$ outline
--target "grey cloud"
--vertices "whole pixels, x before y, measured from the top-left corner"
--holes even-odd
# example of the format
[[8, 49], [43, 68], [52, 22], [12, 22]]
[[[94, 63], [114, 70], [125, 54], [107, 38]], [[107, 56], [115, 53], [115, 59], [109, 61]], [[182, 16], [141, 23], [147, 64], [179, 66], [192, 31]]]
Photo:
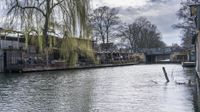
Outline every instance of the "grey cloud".
[[156, 3], [165, 3], [169, 1], [170, 0], [150, 0], [147, 2]]
[[[150, 0], [149, 3], [150, 1], [152, 2], [145, 5], [145, 6], [137, 8], [133, 7], [126, 7], [128, 8], [122, 7], [118, 7], [120, 15], [121, 16], [123, 21], [127, 23], [132, 23], [136, 17], [143, 16], [149, 19], [152, 23], [157, 25], [159, 30], [162, 34], [163, 36], [163, 40], [169, 45], [176, 42], [180, 44], [180, 39], [179, 34], [180, 34], [178, 30], [174, 30], [171, 26], [174, 24], [178, 23], [178, 18], [177, 20], [176, 12], [179, 8], [180, 7], [176, 4], [179, 4], [179, 1], [166, 0]], [[169, 9], [170, 6], [170, 11]]]

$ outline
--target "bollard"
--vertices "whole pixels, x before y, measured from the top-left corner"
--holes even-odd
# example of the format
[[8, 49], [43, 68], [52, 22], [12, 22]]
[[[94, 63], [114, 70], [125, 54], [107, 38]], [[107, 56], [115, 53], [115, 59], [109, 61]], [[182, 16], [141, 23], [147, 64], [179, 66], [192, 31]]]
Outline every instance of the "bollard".
[[164, 66], [163, 68], [162, 66], [163, 72], [164, 74], [167, 82], [170, 82], [166, 71]]

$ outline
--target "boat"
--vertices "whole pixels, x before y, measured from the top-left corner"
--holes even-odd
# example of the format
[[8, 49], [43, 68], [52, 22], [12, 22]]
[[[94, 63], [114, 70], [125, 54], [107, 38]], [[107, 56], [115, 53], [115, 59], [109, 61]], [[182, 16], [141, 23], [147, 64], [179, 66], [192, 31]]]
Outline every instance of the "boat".
[[194, 62], [182, 62], [182, 67], [195, 67], [196, 65], [196, 63]]

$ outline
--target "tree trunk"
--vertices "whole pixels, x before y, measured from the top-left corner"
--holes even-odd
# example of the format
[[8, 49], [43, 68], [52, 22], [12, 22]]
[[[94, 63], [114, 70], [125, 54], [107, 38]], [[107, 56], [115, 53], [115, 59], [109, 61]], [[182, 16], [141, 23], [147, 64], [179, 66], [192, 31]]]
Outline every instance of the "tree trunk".
[[107, 43], [109, 43], [109, 32], [108, 27], [106, 33], [107, 33], [106, 37], [107, 35], [106, 39], [107, 37]]
[[48, 67], [49, 63], [49, 58], [48, 49], [49, 45], [48, 36], [48, 28], [50, 13], [50, 0], [47, 0], [46, 5], [46, 11], [45, 22], [44, 26], [43, 33], [45, 40], [45, 48], [46, 60], [46, 64]]
[[102, 35], [102, 41], [104, 45], [105, 43], [105, 38], [103, 34]]

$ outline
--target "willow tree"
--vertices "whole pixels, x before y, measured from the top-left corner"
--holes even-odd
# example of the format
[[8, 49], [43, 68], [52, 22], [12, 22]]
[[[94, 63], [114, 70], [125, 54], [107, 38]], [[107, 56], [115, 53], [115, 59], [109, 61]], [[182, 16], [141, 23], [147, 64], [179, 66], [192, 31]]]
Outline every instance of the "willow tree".
[[[58, 35], [63, 38], [63, 40], [60, 46], [63, 52], [63, 54], [66, 54], [66, 46], [64, 46], [67, 42], [65, 38], [71, 38], [76, 37], [83, 38], [87, 39], [90, 38], [90, 29], [88, 26], [88, 18], [89, 0], [5, 0], [7, 4], [8, 11], [8, 15], [11, 19], [11, 24], [16, 24], [16, 22], [12, 22], [15, 21], [19, 21], [18, 23], [21, 23], [21, 30], [26, 29], [24, 31], [26, 35], [29, 35], [29, 32], [35, 31], [38, 36], [38, 43], [42, 46], [41, 44], [45, 45], [44, 47], [47, 49], [51, 46], [49, 40], [50, 40], [49, 33], [53, 33], [54, 35]], [[47, 63], [48, 61], [48, 51], [47, 53]], [[72, 50], [75, 48], [71, 48]], [[47, 51], [49, 50], [45, 50], [43, 51]], [[42, 37], [43, 39], [40, 38]]]

